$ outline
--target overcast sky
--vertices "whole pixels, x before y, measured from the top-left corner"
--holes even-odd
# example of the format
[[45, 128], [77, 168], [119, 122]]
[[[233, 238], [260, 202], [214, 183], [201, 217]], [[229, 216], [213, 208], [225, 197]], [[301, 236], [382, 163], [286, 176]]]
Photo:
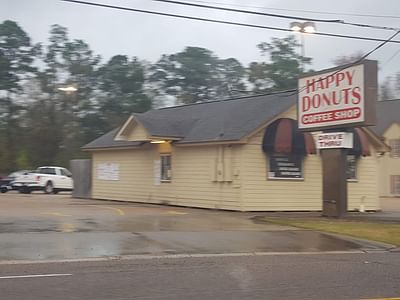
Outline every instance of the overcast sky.
[[[271, 37], [283, 38], [289, 33], [268, 30], [216, 24], [131, 12], [82, 5], [54, 0], [0, 0], [0, 23], [7, 19], [16, 21], [31, 37], [33, 41], [46, 43], [50, 25], [59, 24], [68, 28], [71, 39], [84, 39], [96, 53], [107, 59], [116, 54], [123, 54], [154, 62], [158, 60], [162, 54], [170, 54], [183, 50], [185, 46], [205, 47], [213, 51], [221, 58], [235, 57], [245, 64], [263, 59], [255, 46], [261, 42], [270, 41]], [[340, 19], [350, 22], [396, 27], [400, 27], [400, 2], [396, 0], [338, 0], [332, 1], [310, 0], [255, 0], [251, 1], [231, 0], [202, 0], [203, 4], [215, 5], [222, 4], [234, 8], [296, 16], [324, 19]], [[292, 20], [226, 12], [155, 2], [151, 0], [85, 0], [87, 1], [148, 10], [268, 26], [287, 28]], [[366, 53], [380, 43], [374, 42], [308, 35], [305, 38], [305, 55], [313, 58], [313, 69], [331, 68], [333, 59], [339, 56], [352, 54], [360, 50]], [[379, 61], [380, 70], [379, 75], [380, 79], [400, 71], [400, 44], [388, 44], [368, 57]], [[317, 22], [317, 31], [341, 34], [372, 37], [386, 39], [392, 35], [393, 31], [360, 28], [339, 24], [330, 24]], [[285, 11], [276, 9], [303, 10], [335, 13], [339, 14], [308, 13], [297, 11]], [[364, 17], [346, 14], [363, 14], [384, 16], [388, 17]], [[400, 34], [396, 39], [400, 41]]]

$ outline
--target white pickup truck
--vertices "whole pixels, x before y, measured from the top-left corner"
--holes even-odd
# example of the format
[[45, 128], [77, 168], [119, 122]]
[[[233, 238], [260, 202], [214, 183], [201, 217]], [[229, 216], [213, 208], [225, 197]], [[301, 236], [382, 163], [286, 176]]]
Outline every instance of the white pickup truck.
[[71, 172], [66, 169], [61, 167], [49, 166], [39, 167], [36, 171], [19, 176], [14, 180], [13, 185], [14, 188], [19, 190], [20, 193], [25, 193], [27, 194], [33, 191], [41, 190], [48, 194], [57, 193], [61, 191], [73, 191], [73, 183], [72, 176]]

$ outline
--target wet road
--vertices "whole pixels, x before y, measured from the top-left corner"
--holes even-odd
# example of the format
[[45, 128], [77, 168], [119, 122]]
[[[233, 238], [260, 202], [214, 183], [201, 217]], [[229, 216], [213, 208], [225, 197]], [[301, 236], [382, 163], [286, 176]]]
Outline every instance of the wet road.
[[400, 296], [400, 266], [399, 253], [364, 253], [362, 254], [317, 254], [273, 255], [257, 256], [170, 258], [101, 261], [89, 262], [2, 265], [0, 269], [0, 283], [1, 299], [14, 300], [28, 299], [33, 300], [49, 299], [54, 300], [65, 299], [76, 300], [169, 299], [173, 300], [234, 299], [283, 299], [332, 300], [393, 298]]
[[351, 240], [345, 240], [315, 232], [274, 225], [259, 224], [254, 220], [255, 213], [230, 212], [117, 202], [73, 199], [68, 194], [48, 195], [37, 193], [26, 195], [15, 193], [0, 194], [0, 261], [23, 260], [62, 260], [101, 257], [113, 257], [127, 255], [160, 255], [246, 253], [283, 252], [355, 251], [366, 250], [372, 251], [382, 249], [374, 244], [365, 243], [361, 244]]

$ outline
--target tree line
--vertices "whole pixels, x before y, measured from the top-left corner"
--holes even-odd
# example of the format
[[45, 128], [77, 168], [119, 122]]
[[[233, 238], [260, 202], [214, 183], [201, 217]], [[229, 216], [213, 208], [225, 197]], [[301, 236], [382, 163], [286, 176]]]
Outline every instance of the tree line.
[[[30, 169], [42, 165], [53, 164], [68, 167], [70, 159], [87, 157], [80, 149], [83, 145], [112, 129], [121, 125], [132, 112], [141, 112], [171, 104], [186, 104], [252, 94], [296, 88], [297, 78], [311, 63], [311, 58], [299, 56], [299, 45], [294, 35], [280, 39], [274, 38], [269, 42], [260, 43], [257, 47], [265, 57], [264, 61], [251, 62], [247, 67], [234, 58], [220, 58], [210, 50], [199, 47], [187, 47], [179, 53], [162, 55], [158, 61], [151, 63], [134, 56], [116, 55], [104, 62], [99, 55], [95, 54], [85, 41], [69, 37], [67, 28], [59, 25], [51, 25], [49, 39], [45, 44], [33, 44], [28, 34], [15, 21], [7, 20], [0, 24], [0, 174], [19, 169]], [[76, 91], [64, 91], [59, 89], [68, 86], [76, 87]]]

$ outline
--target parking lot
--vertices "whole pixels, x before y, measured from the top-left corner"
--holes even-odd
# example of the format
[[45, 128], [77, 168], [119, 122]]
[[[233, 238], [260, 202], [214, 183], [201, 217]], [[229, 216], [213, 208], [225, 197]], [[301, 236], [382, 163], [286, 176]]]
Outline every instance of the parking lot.
[[283, 252], [355, 251], [366, 249], [375, 249], [376, 245], [361, 243], [310, 231], [257, 222], [257, 213], [244, 213], [133, 203], [79, 199], [72, 198], [70, 194], [47, 195], [37, 191], [30, 195], [12, 192], [0, 195], [0, 261], [21, 260], [55, 260], [121, 256], [126, 255], [171, 255]]

